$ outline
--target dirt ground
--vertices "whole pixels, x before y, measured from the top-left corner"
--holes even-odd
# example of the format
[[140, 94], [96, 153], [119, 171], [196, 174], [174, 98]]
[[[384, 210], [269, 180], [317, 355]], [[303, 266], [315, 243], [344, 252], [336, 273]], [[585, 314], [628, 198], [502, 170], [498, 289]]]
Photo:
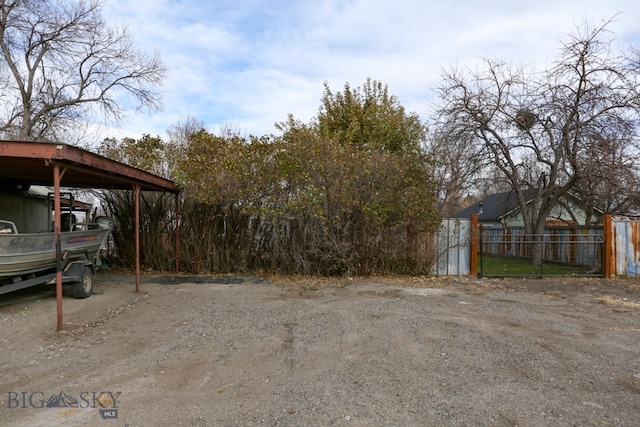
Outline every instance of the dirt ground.
[[102, 274], [97, 279], [94, 295], [84, 301], [64, 297], [64, 332], [56, 333], [56, 301], [51, 289], [33, 289], [0, 296], [0, 424], [7, 426], [274, 426], [638, 426], [640, 421], [640, 280], [632, 279], [609, 281], [594, 279], [499, 280], [454, 278], [383, 278], [322, 280], [281, 278], [261, 279], [146, 276], [140, 293], [135, 293], [133, 276]]

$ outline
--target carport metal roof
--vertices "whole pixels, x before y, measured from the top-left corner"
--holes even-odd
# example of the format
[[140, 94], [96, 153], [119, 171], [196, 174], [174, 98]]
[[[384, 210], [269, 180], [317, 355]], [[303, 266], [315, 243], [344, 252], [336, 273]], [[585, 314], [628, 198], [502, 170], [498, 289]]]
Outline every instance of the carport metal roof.
[[[54, 186], [55, 234], [58, 258], [56, 278], [57, 313], [57, 329], [62, 331], [62, 273], [60, 269], [60, 218], [61, 206], [60, 187], [133, 190], [135, 194], [135, 248], [136, 292], [139, 292], [140, 283], [139, 226], [139, 197], [141, 191], [149, 191], [168, 192], [176, 195], [176, 212], [178, 209], [180, 188], [171, 181], [150, 173], [64, 143], [25, 142], [0, 140], [0, 183], [4, 186], [21, 185], [26, 186], [35, 184]], [[178, 253], [177, 224], [176, 227], [176, 271], [178, 268]]]
[[53, 185], [53, 170], [51, 166], [55, 163], [66, 169], [60, 184], [65, 187], [77, 188], [127, 189], [131, 191], [133, 185], [139, 185], [142, 191], [154, 191], [179, 193], [180, 189], [171, 181], [147, 172], [70, 145], [59, 143], [0, 141], [0, 179], [3, 183], [16, 184]]

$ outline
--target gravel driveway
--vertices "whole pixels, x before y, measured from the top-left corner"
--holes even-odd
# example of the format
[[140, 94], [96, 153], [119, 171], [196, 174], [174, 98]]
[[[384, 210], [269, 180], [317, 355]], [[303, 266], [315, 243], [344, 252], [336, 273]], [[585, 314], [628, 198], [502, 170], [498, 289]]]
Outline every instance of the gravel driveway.
[[55, 298], [50, 290], [35, 289], [1, 296], [0, 303], [0, 408], [0, 424], [7, 426], [237, 426], [330, 426], [637, 426], [640, 422], [640, 282], [636, 280], [559, 279], [549, 280], [476, 280], [455, 278], [303, 279], [185, 278], [145, 277], [141, 293], [135, 294], [132, 276], [100, 275], [94, 295], [85, 300], [64, 299], [65, 331], [56, 334]]

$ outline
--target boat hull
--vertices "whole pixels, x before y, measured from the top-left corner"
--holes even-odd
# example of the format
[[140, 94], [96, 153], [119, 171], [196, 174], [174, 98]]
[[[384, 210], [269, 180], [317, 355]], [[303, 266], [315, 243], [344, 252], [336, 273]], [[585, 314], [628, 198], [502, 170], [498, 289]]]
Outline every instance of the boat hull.
[[[0, 234], [0, 277], [8, 277], [25, 275], [55, 268], [56, 264], [55, 233], [34, 233], [32, 234]], [[100, 248], [111, 231], [107, 229], [93, 229], [91, 230], [60, 232], [61, 252], [62, 258], [84, 258], [93, 261], [97, 258]]]

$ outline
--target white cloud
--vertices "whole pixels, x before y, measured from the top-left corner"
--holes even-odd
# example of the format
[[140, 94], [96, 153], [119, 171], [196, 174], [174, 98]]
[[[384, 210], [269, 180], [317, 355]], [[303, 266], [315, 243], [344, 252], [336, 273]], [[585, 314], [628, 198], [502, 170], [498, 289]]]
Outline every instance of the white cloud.
[[143, 50], [158, 51], [170, 70], [165, 89], [164, 110], [150, 117], [133, 115], [123, 124], [120, 135], [137, 137], [143, 133], [162, 134], [170, 126], [190, 116], [203, 121], [213, 132], [225, 126], [258, 135], [275, 132], [273, 123], [285, 120], [289, 113], [304, 121], [310, 120], [318, 110], [325, 80], [335, 92], [341, 90], [346, 82], [359, 87], [369, 77], [389, 85], [390, 93], [396, 95], [408, 111], [426, 114], [430, 90], [438, 81], [440, 67], [473, 66], [483, 57], [501, 57], [511, 62], [545, 64], [552, 60], [560, 46], [559, 40], [581, 23], [597, 24], [621, 12], [609, 28], [622, 42], [640, 44], [640, 36], [636, 23], [640, 21], [640, 3], [635, 0], [578, 0], [523, 2], [503, 0], [445, 2], [433, 0], [309, 0], [294, 2], [283, 0], [218, 0], [214, 2], [191, 0], [147, 0], [132, 2], [125, 0], [108, 0], [105, 6], [105, 18], [128, 26], [135, 43]]

